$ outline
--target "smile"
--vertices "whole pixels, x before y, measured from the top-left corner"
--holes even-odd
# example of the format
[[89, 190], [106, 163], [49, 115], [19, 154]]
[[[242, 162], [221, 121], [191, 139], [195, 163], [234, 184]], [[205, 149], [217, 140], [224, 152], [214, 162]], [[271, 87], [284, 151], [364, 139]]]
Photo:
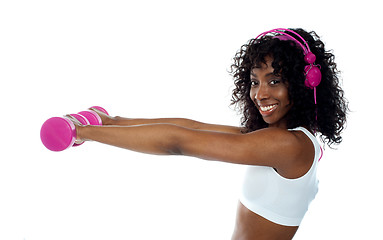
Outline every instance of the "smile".
[[272, 104], [274, 105], [263, 106], [259, 106], [260, 112], [262, 116], [263, 114], [263, 116], [271, 114], [276, 108], [278, 104]]

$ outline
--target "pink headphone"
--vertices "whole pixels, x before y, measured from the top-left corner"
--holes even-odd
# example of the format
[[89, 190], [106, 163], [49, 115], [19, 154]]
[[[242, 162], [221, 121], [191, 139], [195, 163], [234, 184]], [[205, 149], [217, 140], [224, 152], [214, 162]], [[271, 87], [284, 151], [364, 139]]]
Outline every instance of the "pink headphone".
[[[315, 104], [317, 104], [316, 97], [316, 87], [321, 83], [321, 78], [320, 65], [315, 65], [316, 56], [311, 52], [308, 43], [297, 33], [289, 29], [281, 28], [277, 28], [262, 33], [258, 35], [255, 39], [257, 39], [270, 33], [277, 33], [281, 34], [274, 37], [282, 40], [291, 40], [298, 44], [302, 48], [304, 52], [304, 59], [307, 64], [304, 69], [305, 77], [305, 86], [311, 89], [314, 89], [314, 96]], [[298, 37], [303, 41], [304, 45], [292, 36], [286, 32], [292, 33]]]

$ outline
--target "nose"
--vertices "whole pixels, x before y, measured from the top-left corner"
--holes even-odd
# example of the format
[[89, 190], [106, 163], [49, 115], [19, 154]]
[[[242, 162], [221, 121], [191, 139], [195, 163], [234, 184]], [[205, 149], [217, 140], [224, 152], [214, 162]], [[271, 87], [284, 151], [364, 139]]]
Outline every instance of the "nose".
[[268, 99], [270, 95], [269, 96], [269, 91], [268, 87], [263, 84], [260, 84], [255, 90], [255, 100], [262, 101], [260, 100]]

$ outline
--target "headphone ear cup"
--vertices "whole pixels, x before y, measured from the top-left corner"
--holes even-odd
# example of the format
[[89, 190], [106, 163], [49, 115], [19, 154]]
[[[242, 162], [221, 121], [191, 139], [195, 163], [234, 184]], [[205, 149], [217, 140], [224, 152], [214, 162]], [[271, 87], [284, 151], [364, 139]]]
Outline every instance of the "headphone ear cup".
[[306, 65], [304, 70], [305, 72], [306, 79], [305, 80], [305, 86], [312, 89], [316, 87], [320, 84], [322, 75], [320, 70], [317, 66], [313, 65]]
[[316, 57], [312, 52], [308, 52], [304, 57], [305, 62], [309, 64], [314, 64], [315, 60], [316, 62]]

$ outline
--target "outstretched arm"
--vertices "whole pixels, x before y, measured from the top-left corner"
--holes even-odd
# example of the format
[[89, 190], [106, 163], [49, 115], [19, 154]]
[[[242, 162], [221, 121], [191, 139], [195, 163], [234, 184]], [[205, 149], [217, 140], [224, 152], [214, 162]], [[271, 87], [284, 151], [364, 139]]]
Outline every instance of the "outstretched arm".
[[147, 124], [171, 124], [187, 128], [199, 130], [204, 130], [222, 132], [237, 134], [241, 134], [241, 128], [232, 126], [213, 124], [204, 123], [197, 121], [189, 119], [181, 118], [157, 118], [153, 119], [135, 118], [126, 118], [117, 116], [113, 117], [107, 115], [101, 112], [96, 109], [90, 109], [96, 112], [101, 118], [104, 126], [105, 125], [128, 126], [142, 125]]
[[149, 124], [130, 126], [87, 126], [77, 127], [77, 135], [80, 140], [91, 140], [139, 152], [162, 155], [166, 154], [171, 155], [173, 154], [191, 156], [197, 157], [203, 159], [250, 165], [259, 165], [280, 168], [298, 157], [304, 149], [301, 148], [299, 142], [294, 136], [286, 130], [278, 129], [267, 129], [261, 130], [248, 134], [241, 134], [225, 133], [213, 131], [197, 130], [178, 126], [173, 124]]
[[166, 118], [144, 119], [132, 119], [119, 117], [115, 117], [115, 125], [128, 126], [140, 125], [147, 124], [171, 124], [191, 129], [212, 131], [239, 134], [241, 133], [241, 128], [232, 126], [213, 124], [204, 123], [197, 121], [189, 119], [181, 118]]

